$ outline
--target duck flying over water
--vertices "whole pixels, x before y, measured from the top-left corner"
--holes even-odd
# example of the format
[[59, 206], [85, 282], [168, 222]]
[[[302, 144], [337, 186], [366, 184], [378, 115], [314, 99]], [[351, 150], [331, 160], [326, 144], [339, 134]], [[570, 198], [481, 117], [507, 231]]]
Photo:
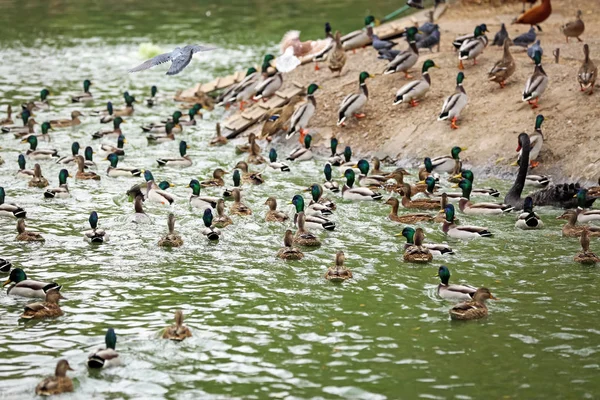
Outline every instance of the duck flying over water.
[[172, 64], [166, 74], [169, 75], [175, 75], [182, 71], [191, 61], [194, 53], [212, 50], [216, 48], [199, 45], [188, 45], [182, 48], [178, 47], [171, 52], [161, 54], [129, 70], [130, 73], [145, 70], [170, 61]]

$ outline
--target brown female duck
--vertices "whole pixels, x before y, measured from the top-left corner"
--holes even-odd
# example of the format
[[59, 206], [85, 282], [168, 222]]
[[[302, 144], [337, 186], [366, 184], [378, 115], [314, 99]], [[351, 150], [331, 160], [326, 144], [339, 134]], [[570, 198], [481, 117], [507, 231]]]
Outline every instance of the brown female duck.
[[232, 196], [234, 201], [230, 208], [230, 212], [231, 214], [243, 216], [252, 215], [252, 210], [247, 206], [241, 202], [241, 193], [239, 189], [235, 188], [232, 191]]
[[35, 319], [54, 318], [63, 315], [63, 313], [59, 305], [59, 300], [64, 298], [59, 291], [58, 288], [50, 288], [46, 293], [45, 301], [27, 304], [24, 309], [24, 313], [20, 317], [24, 319]]
[[49, 185], [48, 181], [42, 174], [41, 167], [40, 165], [36, 163], [34, 167], [32, 179], [29, 181], [28, 186], [31, 187], [44, 188], [48, 186]]
[[232, 224], [233, 222], [229, 216], [225, 214], [224, 207], [225, 209], [225, 204], [223, 199], [219, 198], [216, 205], [217, 217], [213, 219], [213, 223], [212, 226], [218, 228], [223, 228], [227, 226]]
[[159, 240], [158, 245], [162, 247], [179, 247], [183, 245], [183, 241], [180, 235], [174, 231], [175, 223], [175, 217], [173, 213], [169, 213], [167, 222], [168, 228], [168, 233], [164, 237]]
[[266, 222], [284, 222], [288, 220], [289, 216], [281, 211], [277, 210], [277, 200], [273, 197], [269, 197], [264, 204], [270, 207], [265, 217]]
[[488, 316], [488, 310], [485, 301], [489, 299], [498, 300], [490, 293], [489, 289], [484, 287], [477, 289], [472, 300], [461, 303], [455, 306], [448, 311], [453, 320], [470, 320], [479, 319]]
[[299, 260], [303, 258], [304, 254], [297, 248], [293, 247], [294, 237], [292, 231], [288, 229], [284, 235], [284, 247], [280, 248], [277, 254], [277, 258], [278, 257], [285, 260]]
[[392, 221], [405, 224], [414, 224], [420, 222], [429, 222], [433, 220], [432, 216], [426, 213], [415, 213], [407, 214], [400, 216], [398, 215], [399, 203], [398, 199], [391, 197], [384, 203], [393, 206], [388, 217]]
[[69, 361], [63, 359], [57, 362], [54, 376], [46, 378], [36, 386], [36, 395], [45, 396], [55, 395], [68, 392], [73, 392], [74, 389], [72, 380], [66, 376], [67, 371], [73, 371], [68, 362]]
[[45, 240], [42, 235], [36, 232], [27, 231], [25, 228], [25, 222], [23, 218], [19, 218], [17, 221], [17, 230], [18, 234], [16, 237], [16, 241], [35, 242], [44, 242]]
[[562, 235], [566, 237], [579, 237], [582, 235], [582, 231], [586, 230], [588, 235], [594, 237], [600, 237], [600, 228], [595, 226], [577, 225], [577, 218], [578, 216], [576, 210], [567, 210], [560, 216], [556, 218], [559, 219], [567, 220], [567, 223], [563, 226], [562, 231]]
[[342, 282], [352, 277], [352, 272], [348, 268], [344, 266], [345, 256], [342, 251], [337, 251], [335, 259], [335, 265], [328, 268], [328, 270], [325, 274], [325, 279], [329, 280], [333, 282]]
[[589, 249], [589, 245], [590, 243], [588, 231], [587, 229], [583, 229], [581, 233], [580, 242], [582, 249], [582, 251], [577, 254], [574, 258], [575, 261], [584, 264], [594, 264], [600, 262], [600, 258], [593, 253]]
[[170, 326], [166, 328], [163, 334], [162, 338], [177, 341], [182, 341], [187, 338], [192, 336], [191, 330], [186, 326], [183, 323], [184, 316], [182, 310], [177, 310], [175, 313], [175, 324]]

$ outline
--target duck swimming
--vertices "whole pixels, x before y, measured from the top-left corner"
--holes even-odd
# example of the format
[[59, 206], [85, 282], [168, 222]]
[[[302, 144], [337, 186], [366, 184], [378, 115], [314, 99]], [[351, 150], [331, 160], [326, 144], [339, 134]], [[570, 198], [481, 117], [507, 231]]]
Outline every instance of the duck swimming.
[[478, 288], [468, 285], [449, 284], [451, 274], [447, 267], [442, 265], [438, 270], [438, 275], [441, 281], [436, 290], [438, 296], [444, 299], [451, 300], [455, 300], [468, 301], [472, 300], [473, 296], [476, 292]]
[[57, 363], [54, 376], [46, 378], [35, 387], [36, 395], [43, 396], [57, 395], [58, 394], [72, 392], [74, 391], [72, 380], [66, 376], [67, 371], [73, 371], [68, 362], [69, 361], [63, 359]]
[[59, 302], [60, 299], [65, 299], [61, 294], [57, 288], [51, 288], [46, 291], [45, 301], [27, 304], [21, 317], [24, 319], [36, 319], [55, 318], [63, 315], [63, 311], [60, 309]]
[[162, 338], [177, 341], [182, 341], [187, 338], [192, 336], [191, 330], [186, 326], [183, 323], [184, 318], [183, 313], [180, 309], [175, 312], [175, 324], [170, 326], [166, 328], [163, 334]]
[[277, 258], [278, 257], [285, 260], [301, 260], [305, 255], [297, 248], [293, 247], [294, 236], [291, 230], [287, 229], [284, 235], [284, 247], [280, 248], [277, 254]]
[[211, 241], [216, 241], [220, 240], [221, 232], [219, 229], [212, 226], [213, 219], [212, 210], [211, 208], [206, 208], [203, 213], [203, 220], [205, 227], [202, 231], [202, 233], [205, 237]]
[[0, 216], [19, 218], [26, 218], [26, 211], [21, 207], [13, 203], [5, 203], [5, 191], [3, 187], [0, 187]]
[[348, 268], [344, 266], [345, 258], [345, 254], [341, 251], [337, 251], [335, 259], [335, 266], [329, 267], [325, 275], [325, 279], [329, 280], [333, 282], [342, 282], [348, 279], [352, 278], [353, 274]]
[[51, 289], [59, 290], [63, 287], [55, 282], [45, 282], [28, 279], [26, 273], [20, 268], [16, 268], [11, 271], [8, 279], [4, 282], [2, 286], [13, 284], [7, 288], [7, 295], [31, 298], [40, 298], [45, 299], [47, 291]]
[[169, 213], [167, 221], [168, 233], [164, 237], [159, 240], [158, 245], [162, 247], [179, 247], [183, 245], [183, 241], [180, 235], [176, 233], [174, 229], [175, 225], [175, 217], [173, 213]]
[[109, 241], [109, 236], [104, 229], [98, 229], [98, 214], [96, 211], [92, 211], [88, 220], [91, 228], [92, 229], [84, 232], [83, 231], [84, 239], [90, 243], [96, 244], [100, 244]]
[[105, 337], [105, 344], [107, 346], [103, 349], [99, 349], [92, 353], [88, 357], [87, 364], [88, 368], [95, 369], [107, 368], [117, 366], [121, 364], [119, 355], [115, 349], [116, 349], [117, 336], [113, 328], [108, 328]]
[[51, 189], [47, 189], [44, 193], [44, 198], [66, 198], [70, 197], [69, 189], [67, 183], [67, 178], [71, 176], [66, 169], [61, 169], [59, 173], [59, 186]]

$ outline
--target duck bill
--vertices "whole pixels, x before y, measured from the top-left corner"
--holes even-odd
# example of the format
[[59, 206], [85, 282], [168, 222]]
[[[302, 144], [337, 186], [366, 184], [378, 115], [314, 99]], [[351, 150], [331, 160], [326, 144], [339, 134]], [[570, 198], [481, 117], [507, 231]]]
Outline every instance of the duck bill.
[[13, 282], [9, 279], [5, 281], [2, 286], [4, 287], [5, 286]]

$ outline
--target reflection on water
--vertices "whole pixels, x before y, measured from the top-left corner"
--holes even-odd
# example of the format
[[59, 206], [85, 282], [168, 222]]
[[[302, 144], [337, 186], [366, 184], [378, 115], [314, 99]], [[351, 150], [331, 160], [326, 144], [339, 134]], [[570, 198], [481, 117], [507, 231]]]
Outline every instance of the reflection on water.
[[[64, 285], [64, 316], [55, 320], [24, 323], [17, 318], [27, 300], [0, 294], [1, 398], [29, 398], [41, 377], [51, 374], [58, 358], [67, 358], [75, 368], [76, 398], [121, 397], [161, 398], [409, 398], [556, 397], [556, 391], [573, 393], [573, 397], [593, 397], [599, 361], [598, 299], [594, 292], [600, 275], [595, 267], [580, 267], [571, 260], [578, 247], [577, 239], [561, 239], [557, 210], [539, 209], [548, 229], [538, 232], [515, 231], [514, 216], [488, 218], [460, 216], [469, 223], [488, 226], [496, 237], [472, 242], [449, 241], [457, 254], [420, 267], [402, 262], [401, 226], [387, 221], [388, 206], [345, 202], [328, 192], [339, 204], [334, 217], [337, 230], [320, 234], [325, 246], [306, 253], [303, 261], [285, 263], [273, 257], [282, 243], [284, 226], [264, 222], [266, 197], [276, 196], [281, 209], [291, 214], [290, 199], [309, 184], [322, 181], [322, 159], [295, 165], [286, 176], [265, 169], [266, 184], [244, 188], [244, 200], [254, 211], [253, 217], [236, 217], [218, 244], [209, 244], [199, 232], [203, 226], [200, 213], [188, 205], [190, 178], [206, 179], [216, 166], [230, 170], [241, 157], [234, 155], [233, 144], [215, 150], [206, 146], [223, 111], [206, 112], [197, 127], [187, 127], [180, 137], [188, 142], [194, 166], [183, 170], [156, 167], [156, 158], [177, 153], [177, 142], [149, 147], [138, 125], [169, 115], [177, 106], [168, 99], [152, 110], [139, 105], [123, 127], [128, 143], [123, 164], [152, 170], [157, 180], [169, 179], [177, 202], [171, 207], [145, 203], [154, 224], [136, 225], [127, 222], [134, 209], [124, 193], [137, 179], [105, 177], [107, 162], [94, 155], [103, 176], [101, 182], [70, 181], [71, 199], [44, 201], [42, 192], [15, 178], [17, 155], [27, 149], [10, 135], [2, 135], [0, 179], [10, 201], [16, 201], [28, 211], [28, 229], [43, 232], [45, 245], [17, 244], [14, 220], [0, 220], [0, 256], [23, 268], [34, 279], [56, 281]], [[1, 31], [20, 31], [2, 38], [0, 73], [1, 107], [30, 99], [44, 86], [52, 90], [52, 109], [35, 117], [40, 121], [67, 116], [82, 106], [69, 103], [68, 93], [80, 90], [82, 79], [92, 78], [96, 108], [111, 99], [120, 107], [122, 91], [128, 90], [141, 101], [154, 83], [165, 94], [255, 61], [288, 25], [317, 35], [321, 30], [306, 21], [324, 19], [319, 10], [336, 13], [344, 3], [303, 2], [293, 14], [295, 25], [283, 18], [268, 18], [270, 3], [252, 2], [252, 14], [238, 2], [221, 5], [190, 2], [166, 11], [162, 2], [145, 2], [145, 11], [136, 11], [133, 2], [42, 2], [31, 4], [2, 1]], [[197, 57], [179, 77], [167, 78], [162, 70], [130, 75], [124, 71], [138, 62], [138, 44], [149, 39], [168, 50], [180, 41], [191, 42], [195, 28], [226, 49]], [[450, 323], [446, 310], [452, 305], [435, 298], [436, 270], [443, 263], [451, 268], [453, 281], [488, 286], [501, 300], [490, 305], [490, 318], [475, 323]], [[115, 327], [124, 367], [89, 374], [84, 365], [88, 352], [103, 345], [106, 327]], [[91, 134], [102, 126], [91, 116], [81, 126], [51, 131], [52, 142], [39, 144], [68, 154], [72, 140], [99, 149]], [[159, 340], [159, 330], [170, 324], [175, 308], [183, 309], [194, 336], [180, 344]], [[101, 226], [112, 234], [110, 243], [92, 248], [81, 237], [91, 210], [98, 210]], [[343, 250], [355, 278], [340, 286], [322, 278], [338, 250]], [[155, 245], [166, 230], [167, 212], [174, 211], [185, 246], [168, 252]], [[345, 15], [362, 13], [368, 6], [382, 14], [397, 6], [391, 2], [354, 2], [356, 11], [345, 5]], [[217, 36], [211, 29], [232, 23], [244, 33], [245, 46], [234, 45], [243, 34], [232, 32]], [[56, 186], [59, 166], [49, 161], [39, 163], [52, 186]], [[439, 226], [423, 225], [429, 242], [445, 241]], [[509, 183], [487, 178], [484, 183], [506, 192]], [[213, 6], [210, 26], [196, 20]], [[291, 10], [288, 4], [279, 1], [273, 8]], [[17, 29], [30, 20], [33, 32]], [[205, 194], [218, 195], [219, 190], [205, 190]], [[258, 25], [261, 33], [249, 36]]]

